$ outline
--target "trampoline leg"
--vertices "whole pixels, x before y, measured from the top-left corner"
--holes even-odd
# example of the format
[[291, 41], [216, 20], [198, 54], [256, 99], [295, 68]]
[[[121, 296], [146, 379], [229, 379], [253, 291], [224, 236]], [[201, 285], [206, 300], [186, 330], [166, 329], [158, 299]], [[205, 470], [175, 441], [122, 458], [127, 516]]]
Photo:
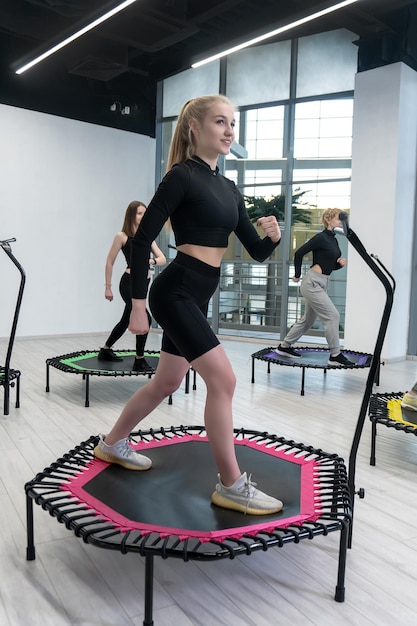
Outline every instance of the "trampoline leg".
[[153, 626], [153, 589], [154, 567], [154, 556], [146, 553], [145, 558], [145, 595], [144, 602], [145, 600], [144, 611], [144, 619], [143, 626]]
[[254, 383], [255, 381], [255, 360], [253, 356], [252, 359], [252, 372], [251, 383]]
[[345, 577], [347, 554], [347, 547], [348, 537], [350, 525], [348, 522], [344, 522], [340, 537], [338, 570], [337, 583], [335, 593], [335, 601], [340, 603], [344, 602], [345, 598]]
[[89, 407], [89, 374], [86, 374], [85, 377], [86, 383], [86, 385], [85, 390], [86, 388], [85, 397], [85, 407]]
[[193, 390], [194, 392], [197, 388], [196, 383], [196, 377], [197, 373], [196, 370], [193, 369]]
[[15, 408], [20, 408], [20, 376], [18, 376], [16, 380], [16, 397]]
[[376, 422], [372, 420], [371, 431], [371, 448], [370, 465], [375, 467], [376, 463], [376, 443], [377, 429]]
[[374, 381], [377, 387], [379, 387], [380, 377], [380, 371], [381, 363], [379, 360], [375, 376], [375, 380]]
[[190, 374], [190, 370], [188, 370], [185, 377], [185, 393], [188, 394], [189, 394], [189, 388]]
[[27, 534], [27, 539], [26, 560], [34, 560], [36, 556], [35, 554], [34, 535], [33, 512], [33, 502], [32, 498], [26, 495], [26, 512]]
[[304, 390], [305, 384], [305, 367], [302, 367], [302, 374], [301, 391], [301, 396], [304, 396], [305, 394]]
[[49, 392], [50, 390], [50, 376], [49, 367], [49, 363], [47, 363], [46, 366], [46, 392]]
[[171, 405], [173, 404], [173, 400], [172, 395], [171, 393], [168, 400], [168, 404]]
[[10, 385], [9, 381], [5, 381], [4, 388], [4, 415], [9, 415], [10, 392]]

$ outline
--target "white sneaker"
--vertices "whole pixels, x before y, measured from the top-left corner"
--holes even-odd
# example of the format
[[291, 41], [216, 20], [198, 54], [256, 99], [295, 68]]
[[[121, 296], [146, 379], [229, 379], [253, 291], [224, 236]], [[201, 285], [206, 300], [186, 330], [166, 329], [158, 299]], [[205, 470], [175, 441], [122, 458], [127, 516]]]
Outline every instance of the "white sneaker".
[[283, 503], [279, 500], [269, 496], [256, 488], [256, 483], [251, 482], [251, 474], [248, 479], [245, 471], [232, 486], [228, 487], [224, 486], [218, 473], [218, 478], [219, 482], [216, 486], [216, 491], [212, 494], [211, 499], [212, 503], [219, 507], [239, 511], [251, 515], [265, 515], [279, 512], [283, 507]]
[[99, 435], [100, 440], [98, 444], [94, 449], [94, 456], [99, 459], [109, 463], [118, 464], [130, 470], [147, 470], [151, 468], [153, 462], [149, 458], [136, 452], [129, 444], [129, 439], [127, 438], [121, 439], [111, 446], [106, 444], [104, 440], [104, 435]]
[[403, 397], [401, 402], [401, 406], [404, 408], [414, 410], [412, 411], [417, 411], [417, 396], [413, 396], [411, 395], [407, 392]]

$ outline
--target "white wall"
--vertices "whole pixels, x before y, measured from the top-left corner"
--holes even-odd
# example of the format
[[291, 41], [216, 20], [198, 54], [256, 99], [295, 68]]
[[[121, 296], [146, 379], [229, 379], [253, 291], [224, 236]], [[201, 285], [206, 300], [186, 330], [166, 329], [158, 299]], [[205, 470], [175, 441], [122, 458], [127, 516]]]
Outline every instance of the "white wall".
[[[358, 235], [368, 252], [376, 254], [396, 280], [394, 304], [383, 350], [382, 357], [388, 360], [399, 360], [406, 356], [409, 321], [413, 234], [417, 163], [417, 73], [402, 63], [397, 63], [358, 74], [356, 79], [353, 132], [352, 187], [350, 226]], [[347, 285], [345, 347], [372, 353], [379, 327], [385, 300], [385, 290], [380, 282], [354, 250], [350, 247]]]
[[[118, 283], [124, 266], [121, 253], [116, 262], [113, 280], [115, 299], [110, 305], [104, 298], [104, 263], [115, 233], [121, 228], [126, 207], [132, 199], [149, 202], [155, 189], [155, 140], [145, 136], [31, 111], [0, 105], [0, 240], [15, 237], [17, 241], [12, 244], [12, 251], [25, 270], [27, 279], [16, 336], [32, 336], [110, 331], [124, 307], [118, 292]], [[20, 277], [4, 251], [0, 249], [0, 337], [9, 337]]]

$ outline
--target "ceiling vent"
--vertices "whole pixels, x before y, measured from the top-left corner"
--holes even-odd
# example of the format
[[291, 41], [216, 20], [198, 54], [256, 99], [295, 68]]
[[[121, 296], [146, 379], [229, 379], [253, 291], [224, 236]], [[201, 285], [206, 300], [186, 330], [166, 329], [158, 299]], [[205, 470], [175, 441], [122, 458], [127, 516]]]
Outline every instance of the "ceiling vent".
[[107, 82], [124, 73], [128, 70], [128, 55], [126, 46], [112, 45], [107, 42], [105, 47], [102, 48], [98, 47], [93, 50], [85, 51], [82, 57], [74, 58], [68, 65], [68, 69], [69, 73], [96, 80]]

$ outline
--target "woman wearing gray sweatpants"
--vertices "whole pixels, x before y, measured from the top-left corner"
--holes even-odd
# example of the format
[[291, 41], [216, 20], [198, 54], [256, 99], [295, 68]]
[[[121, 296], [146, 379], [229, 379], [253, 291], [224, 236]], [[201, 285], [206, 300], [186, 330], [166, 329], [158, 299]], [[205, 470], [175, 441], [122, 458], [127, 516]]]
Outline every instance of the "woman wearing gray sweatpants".
[[294, 266], [295, 270], [293, 281], [297, 283], [300, 279], [302, 260], [305, 255], [312, 252], [313, 256], [313, 264], [302, 280], [300, 291], [306, 302], [305, 312], [302, 318], [293, 325], [282, 342], [275, 351], [280, 355], [299, 358], [301, 353], [290, 346], [295, 342], [311, 328], [317, 317], [321, 320], [330, 352], [329, 365], [344, 366], [354, 366], [353, 362], [349, 361], [340, 351], [339, 328], [339, 313], [327, 293], [330, 281], [330, 274], [334, 271], [346, 266], [347, 260], [341, 257], [341, 252], [333, 228], [342, 226], [339, 217], [339, 209], [327, 209], [322, 216], [324, 230], [313, 237], [296, 251], [294, 257]]

